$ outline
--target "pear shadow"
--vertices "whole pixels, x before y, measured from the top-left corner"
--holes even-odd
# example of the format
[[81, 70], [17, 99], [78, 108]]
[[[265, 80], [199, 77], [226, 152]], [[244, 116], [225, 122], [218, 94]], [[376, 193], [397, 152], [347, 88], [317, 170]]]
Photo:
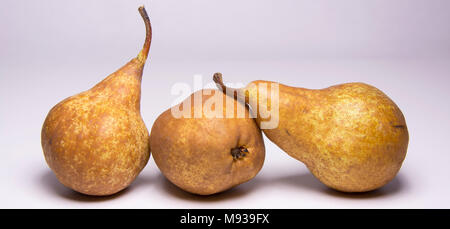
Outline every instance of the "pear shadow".
[[316, 191], [324, 191], [328, 188], [324, 185], [310, 173], [304, 173], [302, 174], [298, 174], [279, 177], [273, 178], [267, 181], [266, 180], [267, 186], [269, 183], [274, 184], [278, 183], [280, 184], [293, 186], [296, 188], [307, 190]]
[[252, 189], [253, 189], [259, 184], [257, 177], [249, 181], [222, 192], [209, 195], [203, 195], [195, 194], [185, 191], [173, 184], [167, 179], [163, 175], [159, 174], [157, 179], [160, 186], [170, 195], [183, 200], [199, 202], [218, 202], [226, 200], [233, 199], [241, 198], [250, 193]]
[[355, 192], [351, 193], [338, 191], [328, 187], [322, 183], [310, 173], [305, 173], [298, 175], [293, 175], [282, 177], [277, 178], [272, 180], [271, 182], [274, 183], [276, 182], [295, 186], [296, 187], [313, 191], [318, 191], [323, 193], [334, 197], [356, 199], [364, 199], [377, 198], [390, 195], [393, 195], [401, 191], [405, 188], [405, 184], [404, 177], [399, 174], [390, 182], [384, 186], [378, 189], [366, 192]]
[[114, 194], [106, 196], [92, 196], [80, 193], [73, 190], [67, 187], [60, 183], [54, 174], [50, 171], [46, 171], [41, 175], [40, 184], [46, 188], [48, 192], [52, 192], [60, 197], [74, 201], [85, 202], [99, 202], [111, 200], [118, 198], [126, 194], [131, 190], [148, 183], [148, 178], [144, 177], [139, 177], [128, 187]]
[[155, 177], [145, 173], [143, 170], [130, 185], [127, 189], [133, 190], [139, 188], [143, 186], [147, 186], [155, 181]]
[[393, 180], [392, 180], [388, 183], [382, 187], [371, 191], [363, 192], [356, 192], [350, 193], [338, 191], [330, 188], [325, 188], [325, 193], [332, 196], [342, 198], [359, 199], [363, 199], [378, 198], [386, 196], [393, 195], [400, 192], [405, 189], [405, 182], [403, 177], [398, 174], [397, 175]]

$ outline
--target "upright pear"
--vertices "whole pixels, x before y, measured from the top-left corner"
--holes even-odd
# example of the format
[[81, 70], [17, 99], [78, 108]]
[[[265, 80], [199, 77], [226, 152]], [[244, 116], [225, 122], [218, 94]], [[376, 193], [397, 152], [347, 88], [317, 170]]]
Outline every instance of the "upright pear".
[[[375, 87], [362, 83], [348, 83], [317, 90], [293, 87], [268, 81], [255, 81], [243, 88], [235, 90], [228, 89], [227, 93], [232, 96], [236, 95], [239, 100], [250, 105], [259, 125], [271, 120], [277, 121], [277, 125], [273, 125], [266, 128], [261, 127], [266, 136], [288, 154], [294, 158], [302, 161], [313, 174], [323, 183], [331, 188], [345, 192], [364, 192], [379, 188], [391, 181], [397, 174], [406, 155], [409, 138], [408, 131], [404, 116], [396, 104], [385, 94]], [[216, 73], [213, 78], [219, 88], [227, 88], [223, 83], [221, 73]]]
[[143, 5], [139, 11], [145, 23], [146, 29], [146, 37], [144, 45], [138, 56], [96, 85], [92, 88], [79, 94], [70, 97], [62, 101], [53, 107], [48, 114], [43, 125], [41, 136], [42, 147], [46, 161], [60, 182], [70, 188], [84, 194], [100, 196], [114, 194], [129, 186], [148, 162], [150, 156], [149, 133], [141, 117], [140, 110], [141, 85], [142, 73], [148, 54], [151, 42], [152, 33], [150, 21]]

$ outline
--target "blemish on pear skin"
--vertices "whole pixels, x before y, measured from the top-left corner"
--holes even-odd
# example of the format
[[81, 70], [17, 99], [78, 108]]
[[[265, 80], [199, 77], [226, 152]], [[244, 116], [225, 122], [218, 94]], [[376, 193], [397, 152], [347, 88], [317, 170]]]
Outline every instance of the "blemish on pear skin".
[[407, 127], [404, 125], [393, 125], [394, 128], [402, 128], [402, 129]]
[[287, 129], [285, 129], [286, 134], [289, 136], [291, 136], [291, 135]]

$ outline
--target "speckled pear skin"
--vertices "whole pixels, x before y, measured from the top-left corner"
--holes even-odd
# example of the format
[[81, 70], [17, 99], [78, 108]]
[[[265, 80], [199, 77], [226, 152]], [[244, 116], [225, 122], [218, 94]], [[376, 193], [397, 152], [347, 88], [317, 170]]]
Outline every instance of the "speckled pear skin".
[[[257, 175], [263, 165], [265, 156], [265, 149], [262, 134], [253, 118], [249, 118], [248, 109], [245, 108], [245, 118], [206, 118], [203, 112], [201, 118], [177, 118], [173, 117], [170, 109], [161, 114], [153, 124], [150, 139], [153, 157], [158, 167], [167, 179], [180, 188], [188, 192], [201, 195], [208, 195], [221, 192], [248, 181]], [[199, 90], [185, 100], [191, 100], [191, 107], [192, 117], [194, 117], [194, 94], [201, 94], [203, 103], [215, 93], [220, 93], [224, 100], [224, 113], [227, 109], [227, 103], [243, 107], [243, 103], [236, 103], [232, 98], [227, 96], [220, 91], [205, 89], [210, 95], [205, 95]], [[232, 151], [243, 146], [247, 151], [244, 156], [237, 159], [233, 157]], [[235, 110], [234, 106], [229, 108]]]
[[86, 91], [63, 100], [51, 109], [44, 122], [41, 134], [41, 141], [45, 158], [47, 163], [62, 184], [78, 192], [89, 195], [101, 196], [114, 194], [129, 186], [148, 162], [150, 155], [149, 133], [141, 117], [140, 110], [141, 82], [143, 69], [150, 45], [151, 37], [151, 29], [149, 20], [144, 8], [140, 7], [140, 11], [146, 23], [147, 33], [146, 41], [143, 49], [137, 57], [93, 87]]
[[[366, 192], [382, 187], [394, 178], [398, 172], [406, 155], [409, 138], [408, 131], [404, 116], [396, 104], [386, 95], [375, 87], [362, 83], [349, 83], [318, 90], [292, 87], [279, 84], [279, 124], [277, 128], [271, 129], [262, 129], [266, 136], [289, 155], [303, 162], [308, 168], [322, 183], [334, 189], [345, 192]], [[245, 88], [247, 97], [257, 96], [258, 90], [258, 85], [262, 83], [269, 85], [276, 82], [260, 81], [254, 81]], [[271, 103], [269, 96], [269, 100], [260, 100], [262, 106], [266, 106], [267, 102]], [[259, 93], [270, 93], [270, 86], [267, 90], [259, 90]], [[254, 109], [258, 106], [257, 101], [249, 105]], [[256, 114], [258, 123], [262, 122], [259, 114]]]

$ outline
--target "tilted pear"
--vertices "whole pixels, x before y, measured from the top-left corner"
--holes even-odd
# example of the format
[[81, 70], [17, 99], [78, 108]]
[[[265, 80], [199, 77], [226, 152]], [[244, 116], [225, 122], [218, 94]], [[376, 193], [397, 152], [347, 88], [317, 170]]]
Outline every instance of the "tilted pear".
[[146, 38], [143, 48], [137, 57], [132, 60], [89, 90], [65, 99], [53, 107], [48, 114], [43, 125], [41, 136], [41, 142], [45, 158], [49, 166], [53, 171], [60, 182], [66, 186], [78, 192], [90, 195], [108, 195], [116, 193], [130, 185], [147, 163], [150, 156], [149, 133], [141, 117], [140, 110], [141, 84], [143, 70], [150, 47], [152, 34], [150, 21], [144, 7], [139, 7], [139, 11], [145, 23], [146, 29]]
[[[249, 117], [249, 111], [244, 104], [239, 103], [218, 90], [204, 89], [194, 93], [181, 103], [162, 113], [154, 122], [151, 132], [150, 139], [153, 157], [158, 167], [167, 179], [183, 190], [200, 195], [208, 195], [221, 192], [248, 181], [257, 175], [263, 165], [265, 156], [265, 149], [262, 134], [254, 119]], [[174, 115], [173, 108], [181, 108], [185, 111], [189, 111], [185, 115], [178, 117]], [[242, 117], [238, 117], [241, 110]], [[218, 101], [212, 104], [211, 101]]]
[[[386, 184], [396, 176], [406, 155], [409, 137], [405, 119], [401, 111], [393, 101], [379, 89], [363, 83], [350, 83], [338, 85], [318, 90], [292, 87], [268, 81], [254, 81], [245, 87], [234, 91], [228, 88], [227, 93], [250, 105], [259, 125], [271, 119], [278, 120], [278, 125], [267, 129], [261, 128], [266, 136], [289, 155], [303, 162], [314, 175], [324, 184], [334, 189], [346, 192], [362, 192], [376, 189]], [[223, 83], [221, 73], [216, 73], [213, 78], [219, 88], [226, 88]], [[278, 111], [268, 113], [269, 109], [277, 107]]]

